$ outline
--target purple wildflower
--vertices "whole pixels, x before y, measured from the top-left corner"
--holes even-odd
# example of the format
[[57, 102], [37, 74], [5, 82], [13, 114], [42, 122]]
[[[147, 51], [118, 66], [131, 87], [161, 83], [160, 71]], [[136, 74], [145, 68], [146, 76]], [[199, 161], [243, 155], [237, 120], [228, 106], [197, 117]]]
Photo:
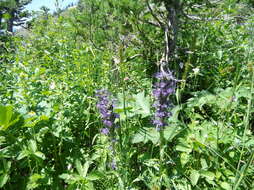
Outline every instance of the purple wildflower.
[[113, 102], [110, 98], [110, 95], [108, 91], [104, 89], [97, 91], [96, 95], [98, 98], [97, 108], [98, 108], [102, 119], [105, 126], [105, 128], [101, 129], [101, 133], [107, 135], [110, 133], [110, 129], [113, 127], [115, 127], [114, 124], [116, 118], [119, 118], [119, 115], [113, 112]]
[[157, 131], [164, 127], [166, 126], [166, 119], [172, 115], [168, 110], [168, 109], [173, 107], [169, 99], [169, 96], [173, 94], [175, 92], [176, 84], [177, 80], [173, 76], [172, 72], [168, 71], [166, 74], [166, 72], [162, 72], [156, 73], [155, 77], [159, 80], [154, 85], [153, 94], [155, 101], [156, 102], [152, 105], [155, 109], [155, 113], [153, 123], [156, 127]]
[[102, 128], [101, 131], [102, 134], [107, 135], [109, 134], [109, 129], [107, 128]]

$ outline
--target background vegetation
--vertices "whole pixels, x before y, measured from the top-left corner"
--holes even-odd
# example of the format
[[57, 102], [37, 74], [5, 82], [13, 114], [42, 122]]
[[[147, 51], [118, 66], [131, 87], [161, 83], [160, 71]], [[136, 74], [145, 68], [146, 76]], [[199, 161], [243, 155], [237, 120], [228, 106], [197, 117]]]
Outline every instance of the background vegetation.
[[[241, 190], [254, 189], [254, 124], [253, 89], [254, 85], [253, 50], [253, 1], [226, 0], [222, 1], [194, 0], [183, 1], [173, 0], [80, 0], [77, 5], [51, 13], [44, 7], [23, 25], [27, 29], [11, 32], [15, 23], [20, 23], [20, 18], [28, 16], [23, 11], [24, 6], [31, 1], [0, 1], [0, 122], [0, 188], [5, 190], [18, 189], [80, 189], [137, 190], [141, 189], [162, 190]], [[173, 104], [168, 111], [172, 115], [166, 119], [167, 126], [158, 131], [152, 122], [155, 113], [153, 91], [156, 81], [154, 74], [169, 68], [178, 82], [174, 93], [166, 99]], [[95, 92], [100, 89], [107, 89], [114, 106], [107, 107], [119, 115], [114, 122], [109, 135], [102, 134], [100, 129], [105, 128], [102, 116], [97, 108], [99, 100]]]

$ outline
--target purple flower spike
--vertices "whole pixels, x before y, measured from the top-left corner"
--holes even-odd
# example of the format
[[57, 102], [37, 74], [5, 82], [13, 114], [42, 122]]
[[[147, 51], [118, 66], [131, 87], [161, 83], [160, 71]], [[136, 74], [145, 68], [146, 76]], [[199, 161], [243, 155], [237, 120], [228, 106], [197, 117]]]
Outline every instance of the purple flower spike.
[[108, 127], [112, 127], [113, 124], [112, 121], [108, 120], [104, 120], [103, 123], [105, 125]]
[[109, 134], [109, 129], [107, 128], [102, 128], [101, 131], [102, 134], [107, 135]]
[[110, 129], [113, 127], [115, 127], [115, 124], [114, 123], [116, 118], [119, 118], [119, 115], [113, 112], [113, 102], [110, 98], [110, 94], [107, 90], [103, 89], [96, 91], [96, 95], [98, 98], [98, 100], [97, 107], [100, 113], [103, 123], [105, 126], [105, 128], [101, 129], [101, 133], [107, 135], [110, 133]]
[[165, 120], [173, 114], [167, 110], [172, 107], [172, 105], [169, 99], [170, 95], [171, 95], [176, 92], [175, 91], [176, 85], [177, 80], [174, 77], [171, 71], [166, 72], [162, 72], [156, 73], [155, 77], [159, 80], [155, 83], [153, 91], [153, 94], [155, 102], [153, 105], [155, 109], [155, 111], [153, 123], [158, 131], [162, 129], [167, 125]]

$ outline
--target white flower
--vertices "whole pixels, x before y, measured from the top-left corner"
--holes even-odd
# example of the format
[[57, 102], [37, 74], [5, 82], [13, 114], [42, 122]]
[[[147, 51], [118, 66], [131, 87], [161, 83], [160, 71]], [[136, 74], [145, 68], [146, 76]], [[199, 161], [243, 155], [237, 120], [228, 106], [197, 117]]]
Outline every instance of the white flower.
[[55, 89], [56, 85], [55, 86], [55, 82], [53, 82], [50, 84], [50, 88], [51, 90]]
[[197, 67], [198, 68], [194, 68], [193, 71], [196, 76], [199, 72], [201, 70]]

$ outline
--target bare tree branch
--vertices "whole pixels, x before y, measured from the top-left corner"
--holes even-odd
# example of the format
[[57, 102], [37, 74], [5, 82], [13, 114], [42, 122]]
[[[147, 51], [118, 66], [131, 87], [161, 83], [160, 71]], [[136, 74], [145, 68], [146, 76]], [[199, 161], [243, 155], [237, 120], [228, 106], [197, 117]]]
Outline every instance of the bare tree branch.
[[159, 24], [161, 28], [164, 28], [164, 25], [154, 13], [148, 1], [149, 0], [146, 0], [146, 3], [148, 7], [150, 12], [154, 18]]

